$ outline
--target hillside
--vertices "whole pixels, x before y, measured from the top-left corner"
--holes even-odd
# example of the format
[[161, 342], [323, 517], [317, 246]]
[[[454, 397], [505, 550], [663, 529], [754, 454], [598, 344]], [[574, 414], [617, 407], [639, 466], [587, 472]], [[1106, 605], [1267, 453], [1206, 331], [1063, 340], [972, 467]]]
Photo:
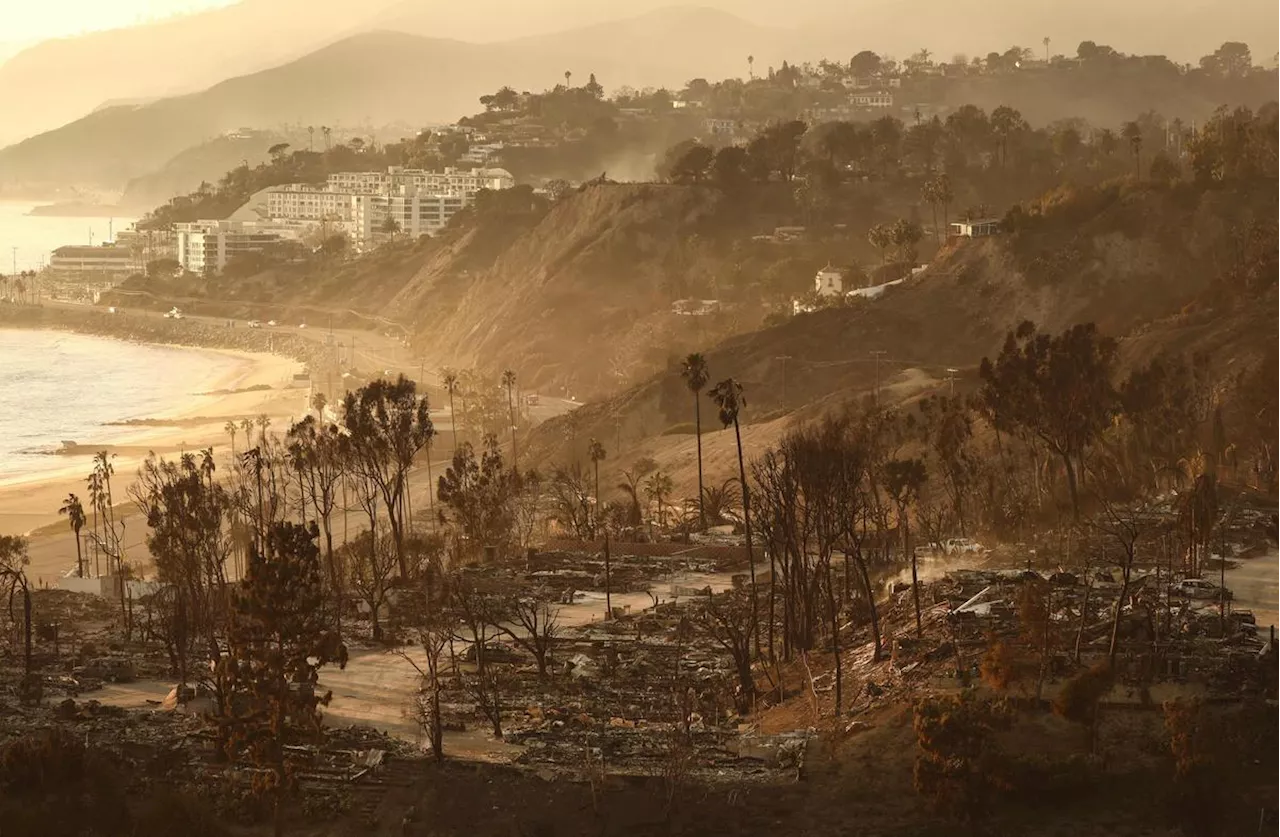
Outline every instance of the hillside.
[[[878, 370], [872, 351], [884, 352], [878, 371], [886, 399], [900, 400], [945, 389], [948, 367], [957, 369], [956, 391], [976, 389], [976, 368], [982, 356], [997, 353], [1007, 331], [1026, 319], [1053, 333], [1087, 321], [1122, 340], [1122, 372], [1163, 352], [1207, 351], [1225, 387], [1275, 354], [1277, 327], [1274, 252], [1270, 257], [1270, 286], [1248, 305], [1211, 304], [1222, 276], [1247, 257], [1242, 235], [1256, 223], [1268, 230], [1273, 251], [1276, 209], [1268, 185], [1204, 190], [1191, 184], [1164, 191], [1117, 182], [1073, 197], [1068, 189], [1044, 202], [1044, 215], [1014, 234], [948, 245], [923, 273], [869, 301], [794, 317], [779, 325], [728, 339], [704, 351], [714, 381], [731, 375], [743, 383], [748, 399], [746, 440], [750, 450], [759, 451], [795, 420], [870, 393]], [[640, 456], [654, 456], [678, 483], [692, 479], [692, 436], [661, 436], [665, 429], [691, 420], [690, 396], [675, 367], [606, 401], [586, 405], [574, 414], [571, 434], [561, 420], [540, 428], [525, 447], [535, 459], [549, 461], [572, 455], [566, 436], [580, 441], [592, 437], [622, 440], [621, 465]], [[730, 471], [733, 439], [730, 431], [703, 438], [707, 459]], [[704, 427], [719, 430], [708, 403], [703, 411]]]
[[143, 25], [45, 41], [26, 48], [0, 66], [0, 111], [6, 115], [0, 126], [0, 142], [14, 142], [80, 118], [112, 99], [140, 100], [182, 94], [202, 89], [231, 77], [266, 69], [310, 52], [366, 17], [379, 2], [354, 4], [330, 0], [245, 0], [233, 5]]

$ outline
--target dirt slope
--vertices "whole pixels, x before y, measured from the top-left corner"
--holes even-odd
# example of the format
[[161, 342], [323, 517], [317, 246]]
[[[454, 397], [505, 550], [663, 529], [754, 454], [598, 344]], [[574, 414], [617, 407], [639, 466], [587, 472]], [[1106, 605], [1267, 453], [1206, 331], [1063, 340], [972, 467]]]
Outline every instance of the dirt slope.
[[459, 366], [515, 369], [525, 387], [535, 388], [554, 382], [579, 396], [616, 389], [618, 380], [660, 369], [670, 346], [695, 345], [701, 324], [671, 313], [667, 274], [681, 268], [670, 253], [717, 209], [719, 194], [676, 186], [604, 184], [590, 187], [556, 204], [533, 228], [513, 238], [489, 227], [471, 230], [435, 251], [384, 311], [389, 318], [411, 323], [427, 354]]
[[[926, 271], [872, 300], [795, 317], [777, 326], [733, 337], [705, 351], [714, 381], [731, 375], [744, 383], [748, 447], [763, 447], [792, 421], [872, 391], [878, 374], [873, 351], [882, 352], [878, 372], [886, 398], [904, 399], [946, 387], [947, 368], [956, 368], [957, 391], [975, 387], [980, 358], [997, 352], [1007, 331], [1026, 319], [1055, 332], [1079, 322], [1096, 322], [1103, 331], [1122, 338], [1121, 371], [1164, 351], [1208, 351], [1224, 374], [1256, 366], [1276, 345], [1275, 290], [1246, 308], [1211, 310], [1198, 303], [1237, 252], [1237, 234], [1256, 219], [1275, 219], [1275, 201], [1268, 190], [1158, 190], [1117, 185], [1103, 193], [1070, 200], [1048, 198], [1043, 215], [1018, 232], [984, 240], [958, 242], [944, 249]], [[680, 483], [695, 480], [692, 436], [660, 435], [667, 427], [693, 419], [691, 397], [674, 367], [609, 400], [580, 409], [567, 433], [561, 419], [539, 428], [524, 447], [537, 459], [567, 459], [592, 436], [621, 447], [610, 468], [651, 455]], [[705, 455], [731, 473], [732, 433], [716, 433], [704, 439]], [[703, 401], [703, 426], [718, 430], [713, 405]]]

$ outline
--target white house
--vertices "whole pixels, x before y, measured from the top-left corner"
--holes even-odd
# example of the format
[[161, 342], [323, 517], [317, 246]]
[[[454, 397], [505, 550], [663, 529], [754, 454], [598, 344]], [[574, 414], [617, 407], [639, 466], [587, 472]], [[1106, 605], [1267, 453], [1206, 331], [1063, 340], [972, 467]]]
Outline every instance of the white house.
[[884, 91], [856, 92], [852, 97], [852, 101], [855, 106], [875, 108], [892, 108], [894, 100], [892, 93]]
[[831, 297], [840, 296], [843, 292], [843, 274], [837, 269], [828, 264], [815, 275], [815, 291], [821, 297]]
[[177, 259], [185, 270], [193, 273], [210, 274], [220, 272], [233, 257], [250, 252], [261, 252], [288, 238], [296, 238], [298, 230], [279, 225], [246, 221], [207, 220], [176, 224]]
[[950, 226], [950, 233], [955, 236], [972, 238], [992, 236], [998, 234], [1001, 223], [999, 219], [989, 218], [985, 219], [977, 219], [968, 221], [952, 222]]

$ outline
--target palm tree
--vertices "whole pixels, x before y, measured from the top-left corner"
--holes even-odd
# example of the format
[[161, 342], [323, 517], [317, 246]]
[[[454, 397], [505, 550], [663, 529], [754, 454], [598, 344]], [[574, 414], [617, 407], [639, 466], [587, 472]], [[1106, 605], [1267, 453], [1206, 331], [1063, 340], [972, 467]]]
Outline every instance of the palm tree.
[[1048, 36], [1044, 37], [1042, 42], [1045, 48], [1046, 63], [1048, 63], [1050, 59], [1050, 54], [1049, 49], [1051, 40]]
[[937, 209], [939, 201], [937, 194], [937, 185], [935, 179], [930, 179], [923, 185], [921, 196], [931, 207], [935, 243], [939, 238], [939, 234], [937, 226]]
[[752, 534], [750, 516], [749, 490], [745, 475], [745, 465], [741, 437], [739, 417], [746, 404], [742, 385], [731, 377], [723, 380], [714, 386], [709, 395], [719, 408], [719, 418], [726, 429], [731, 423], [734, 428], [739, 468], [739, 482], [742, 492], [744, 530], [750, 570], [752, 614], [752, 628], [756, 658], [760, 656], [760, 650], [758, 594], [752, 547]]
[[446, 367], [441, 370], [441, 376], [443, 384], [449, 397], [450, 409], [450, 418], [452, 429], [455, 456], [458, 450], [458, 425], [457, 416], [454, 405], [454, 397], [459, 387], [459, 378], [455, 371]]
[[566, 70], [564, 74], [566, 88], [571, 88], [571, 81], [572, 73], [570, 70]]
[[664, 498], [671, 492], [673, 485], [671, 478], [661, 471], [657, 471], [649, 477], [645, 484], [645, 493], [655, 501], [659, 528], [665, 528], [665, 507]]
[[329, 126], [322, 126], [321, 128], [325, 141], [325, 145], [326, 151], [329, 151], [331, 146], [331, 135], [332, 131]]
[[749, 67], [749, 79], [754, 79], [754, 69], [753, 71], [754, 60], [755, 60], [753, 55], [748, 55], [747, 60]]
[[508, 369], [502, 373], [501, 382], [507, 391], [509, 411], [511, 426], [512, 448], [513, 471], [518, 474], [517, 438], [516, 440], [517, 420], [513, 397], [513, 393], [517, 379], [513, 370]]
[[691, 353], [685, 359], [681, 370], [681, 374], [694, 397], [695, 405], [695, 427], [697, 443], [699, 506], [699, 517], [701, 529], [706, 530], [706, 518], [703, 506], [704, 491], [703, 482], [703, 461], [701, 441], [700, 410], [700, 394], [710, 379], [706, 360], [701, 353]]
[[1122, 133], [1122, 137], [1129, 142], [1130, 148], [1135, 160], [1135, 176], [1140, 179], [1141, 177], [1141, 170], [1140, 157], [1143, 140], [1141, 126], [1135, 121], [1129, 121], [1123, 126]]
[[234, 458], [235, 454], [235, 439], [239, 428], [234, 420], [228, 420], [224, 425], [224, 430], [229, 435], [231, 446], [232, 457]]
[[949, 176], [945, 173], [941, 173], [934, 179], [936, 198], [943, 208], [944, 220], [944, 229], [949, 234], [949, 204], [954, 201], [954, 193]]
[[307, 130], [309, 134], [309, 151], [314, 151], [314, 140], [315, 126], [308, 126]]
[[67, 516], [70, 527], [75, 535], [77, 550], [77, 573], [78, 577], [84, 578], [84, 566], [80, 533], [86, 521], [86, 516], [82, 505], [76, 494], [70, 493], [58, 512]]
[[252, 439], [252, 432], [254, 425], [253, 420], [248, 418], [243, 418], [240, 423], [241, 430], [245, 437], [245, 445], [250, 446]]
[[885, 264], [887, 259], [886, 254], [888, 248], [893, 243], [889, 225], [881, 223], [872, 226], [868, 232], [868, 239], [871, 244], [881, 252], [881, 265]]
[[595, 512], [593, 516], [593, 538], [595, 534], [594, 530], [599, 524], [601, 509], [599, 475], [599, 461], [606, 459], [606, 450], [600, 442], [593, 437], [589, 443], [588, 450], [589, 456], [593, 464], [594, 472]]
[[311, 406], [316, 412], [317, 421], [319, 426], [323, 426], [324, 421], [323, 412], [327, 404], [327, 398], [323, 392], [318, 391], [313, 394], [311, 401]]
[[727, 513], [730, 508], [739, 502], [740, 498], [736, 478], [728, 478], [719, 487], [713, 486], [709, 487], [704, 490], [700, 508], [704, 507], [708, 518], [716, 525], [724, 524], [729, 519]]

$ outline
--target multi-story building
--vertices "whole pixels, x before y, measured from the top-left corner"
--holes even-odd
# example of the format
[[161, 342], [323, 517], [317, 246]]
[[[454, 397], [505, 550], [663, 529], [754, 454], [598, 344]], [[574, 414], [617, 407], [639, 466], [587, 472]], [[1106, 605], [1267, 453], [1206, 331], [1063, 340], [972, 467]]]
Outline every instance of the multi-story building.
[[276, 223], [302, 222], [329, 223], [350, 233], [358, 250], [368, 248], [393, 229], [411, 237], [434, 233], [443, 228], [452, 216], [470, 204], [479, 190], [499, 190], [514, 187], [514, 178], [507, 170], [493, 168], [445, 169], [439, 172], [391, 167], [385, 172], [344, 172], [331, 174], [324, 186], [293, 184], [271, 188], [267, 194], [267, 214]]
[[185, 270], [192, 273], [209, 274], [220, 272], [232, 258], [243, 254], [266, 251], [286, 239], [296, 238], [298, 230], [294, 227], [247, 221], [207, 220], [176, 224], [177, 248], [177, 259]]
[[304, 184], [288, 184], [270, 189], [267, 193], [267, 216], [276, 219], [350, 221], [352, 216], [352, 192], [334, 191], [329, 188]]
[[69, 245], [57, 248], [52, 252], [49, 265], [50, 271], [66, 276], [97, 277], [110, 277], [127, 276], [141, 270], [142, 266], [129, 247], [116, 245], [84, 246]]

